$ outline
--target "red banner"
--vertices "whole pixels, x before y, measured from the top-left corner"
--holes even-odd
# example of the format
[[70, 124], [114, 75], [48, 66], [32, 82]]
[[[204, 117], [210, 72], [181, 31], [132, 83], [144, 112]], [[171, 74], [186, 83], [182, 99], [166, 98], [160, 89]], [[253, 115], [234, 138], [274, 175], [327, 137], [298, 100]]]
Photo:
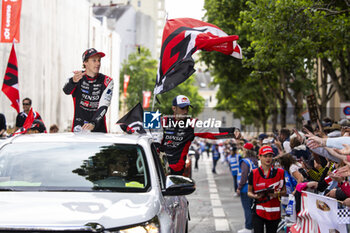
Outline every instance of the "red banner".
[[11, 43], [14, 41], [18, 43], [20, 39], [20, 24], [21, 6], [22, 0], [2, 0], [2, 11], [1, 32], [1, 38], [0, 42], [5, 43]]
[[143, 108], [145, 109], [149, 107], [150, 105], [150, 103], [151, 93], [152, 95], [151, 91], [143, 91]]
[[130, 76], [131, 75], [124, 75], [124, 97], [126, 97], [128, 84], [129, 84]]

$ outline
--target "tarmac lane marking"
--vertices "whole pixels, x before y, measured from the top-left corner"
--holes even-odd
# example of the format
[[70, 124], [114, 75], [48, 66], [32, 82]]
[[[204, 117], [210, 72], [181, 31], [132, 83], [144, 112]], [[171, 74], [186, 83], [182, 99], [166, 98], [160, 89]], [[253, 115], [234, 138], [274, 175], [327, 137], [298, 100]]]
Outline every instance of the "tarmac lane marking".
[[211, 205], [214, 207], [221, 207], [222, 205], [221, 200], [216, 200], [212, 199], [211, 201]]
[[217, 189], [215, 188], [209, 188], [209, 192], [212, 193], [218, 193]]
[[213, 216], [216, 217], [226, 217], [225, 213], [224, 212], [223, 208], [213, 208]]
[[215, 231], [218, 232], [229, 232], [230, 230], [229, 223], [227, 219], [226, 220], [226, 215], [223, 208], [222, 209], [222, 205], [214, 177], [210, 168], [211, 164], [207, 160], [206, 167], [207, 179], [209, 187], [210, 198], [212, 207], [215, 226]]
[[222, 232], [223, 231], [230, 231], [229, 223], [228, 223], [227, 219], [215, 219], [215, 230], [218, 231]]

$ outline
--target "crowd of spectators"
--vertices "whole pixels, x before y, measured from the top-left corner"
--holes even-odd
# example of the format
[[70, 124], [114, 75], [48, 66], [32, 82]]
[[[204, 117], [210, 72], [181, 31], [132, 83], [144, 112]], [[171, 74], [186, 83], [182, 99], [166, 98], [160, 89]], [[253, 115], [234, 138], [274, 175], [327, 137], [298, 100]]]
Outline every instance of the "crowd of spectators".
[[[212, 151], [213, 161], [213, 173], [215, 173], [215, 167], [219, 158], [224, 158], [232, 171], [234, 196], [240, 196], [246, 219], [245, 226], [240, 232], [252, 232], [252, 222], [248, 207], [253, 205], [253, 200], [248, 204], [245, 187], [247, 183], [248, 175], [253, 169], [262, 165], [259, 159], [259, 149], [264, 146], [268, 146], [272, 148], [273, 154], [273, 167], [284, 169], [284, 177], [286, 189], [286, 200], [291, 193], [296, 204], [295, 209], [296, 214], [300, 211], [301, 201], [301, 191], [306, 190], [333, 198], [344, 205], [350, 207], [350, 185], [348, 178], [350, 175], [350, 120], [345, 119], [335, 122], [328, 118], [326, 118], [314, 125], [310, 124], [305, 125], [300, 130], [284, 128], [273, 134], [263, 133], [254, 138], [242, 138], [238, 140], [233, 139], [219, 142], [217, 141], [203, 141], [197, 142], [202, 145], [201, 153], [205, 153], [208, 149]], [[243, 160], [247, 158], [251, 163], [250, 168], [248, 163]]]

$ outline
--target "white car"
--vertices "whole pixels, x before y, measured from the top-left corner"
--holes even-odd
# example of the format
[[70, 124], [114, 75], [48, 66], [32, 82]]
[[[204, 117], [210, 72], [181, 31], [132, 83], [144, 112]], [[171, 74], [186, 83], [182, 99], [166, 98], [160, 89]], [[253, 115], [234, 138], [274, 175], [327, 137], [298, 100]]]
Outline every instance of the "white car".
[[66, 133], [62, 134], [35, 134], [18, 136], [5, 140], [0, 149], [0, 232], [112, 232], [118, 233], [148, 232], [179, 233], [187, 231], [189, 217], [188, 202], [184, 195], [192, 193], [195, 189], [194, 180], [181, 176], [165, 175], [166, 161], [160, 158], [153, 143], [152, 137], [148, 136], [91, 133], [83, 134]]

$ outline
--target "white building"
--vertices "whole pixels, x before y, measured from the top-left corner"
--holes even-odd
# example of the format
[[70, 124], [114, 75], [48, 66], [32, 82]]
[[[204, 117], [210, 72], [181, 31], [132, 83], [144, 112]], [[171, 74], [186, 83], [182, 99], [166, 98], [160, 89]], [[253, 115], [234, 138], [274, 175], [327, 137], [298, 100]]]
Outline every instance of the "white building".
[[[151, 51], [153, 58], [158, 59], [160, 55], [160, 51], [161, 47], [163, 30], [166, 21], [165, 8], [165, 0], [90, 0], [91, 4], [95, 4], [96, 6], [114, 8], [118, 8], [118, 6], [121, 10], [123, 6], [132, 6], [136, 13], [136, 19], [135, 21], [128, 16], [122, 16], [126, 19], [130, 19], [130, 20], [125, 23], [128, 25], [128, 32], [126, 36], [130, 39], [131, 33], [135, 33], [135, 44], [140, 45], [146, 47]], [[128, 55], [131, 49], [136, 47], [133, 45], [129, 45], [126, 54]], [[136, 23], [135, 27], [135, 31], [131, 31], [130, 25], [134, 24]], [[115, 29], [119, 34], [123, 29], [123, 28], [118, 29], [116, 26]], [[116, 19], [121, 22], [124, 19], [119, 19], [119, 15]], [[122, 27], [121, 23], [117, 23]], [[126, 37], [120, 36], [124, 39]], [[121, 47], [123, 50], [123, 45]]]
[[227, 111], [219, 111], [214, 109], [218, 102], [216, 98], [217, 90], [218, 92], [219, 86], [217, 85], [211, 85], [212, 78], [209, 72], [204, 72], [203, 66], [199, 62], [196, 66], [195, 80], [196, 80], [195, 84], [198, 88], [199, 93], [205, 100], [205, 105], [202, 113], [199, 114], [197, 118], [203, 121], [210, 119], [215, 120], [221, 121], [223, 127], [234, 127], [241, 128], [240, 120], [234, 117], [234, 113]]
[[[64, 94], [62, 90], [64, 84], [74, 71], [82, 69], [82, 53], [89, 47], [93, 47], [107, 54], [102, 60], [101, 72], [114, 78], [115, 88], [112, 104], [107, 114], [108, 128], [113, 131], [118, 114], [119, 105], [119, 69], [120, 61], [119, 57], [120, 43], [120, 38], [118, 34], [112, 31], [92, 16], [90, 4], [87, 0], [62, 0], [58, 1], [36, 0], [30, 1], [22, 1], [22, 7], [20, 27], [20, 43], [15, 45], [18, 63], [18, 73], [20, 100], [26, 97], [33, 99], [32, 107], [40, 113], [47, 128], [52, 124], [58, 124], [61, 132], [71, 127], [73, 115], [73, 104], [72, 97]], [[14, 126], [17, 113], [12, 107], [7, 97], [1, 91], [0, 98], [0, 112], [5, 114], [8, 126]], [[12, 45], [4, 43], [0, 45], [0, 68], [4, 77], [10, 51]]]
[[125, 62], [130, 54], [136, 52], [139, 46], [149, 48], [153, 55], [156, 54], [155, 47], [155, 39], [154, 34], [155, 24], [151, 17], [140, 12], [135, 10], [135, 8], [131, 5], [118, 5], [114, 6], [93, 6], [93, 12], [94, 16], [102, 22], [106, 20], [109, 29], [114, 31], [121, 36], [120, 52], [119, 50], [121, 62]]

